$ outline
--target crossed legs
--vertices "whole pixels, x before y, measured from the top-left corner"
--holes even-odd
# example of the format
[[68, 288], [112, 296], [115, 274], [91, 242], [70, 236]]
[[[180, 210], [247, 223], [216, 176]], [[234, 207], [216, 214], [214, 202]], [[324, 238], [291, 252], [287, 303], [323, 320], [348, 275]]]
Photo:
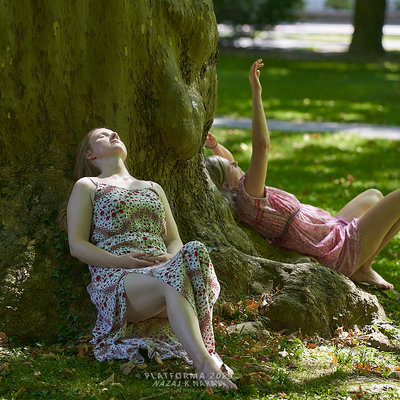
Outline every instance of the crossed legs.
[[193, 361], [199, 377], [202, 376], [209, 386], [220, 386], [224, 389], [236, 389], [236, 387], [221, 371], [214, 358], [210, 355], [205, 346], [202, 338], [196, 314], [187, 300], [178, 292], [163, 281], [150, 276], [138, 273], [131, 273], [126, 275], [124, 283], [125, 287], [128, 322], [138, 322], [149, 318], [166, 316], [165, 311], [166, 311], [172, 329], [189, 356]]

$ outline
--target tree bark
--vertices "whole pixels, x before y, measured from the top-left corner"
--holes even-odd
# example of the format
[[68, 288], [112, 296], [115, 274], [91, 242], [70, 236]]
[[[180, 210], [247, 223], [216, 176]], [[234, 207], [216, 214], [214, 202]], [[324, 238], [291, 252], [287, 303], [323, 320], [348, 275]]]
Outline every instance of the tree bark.
[[385, 19], [386, 0], [356, 0], [355, 4], [354, 19], [354, 31], [351, 44], [349, 48], [349, 53], [353, 55], [370, 57], [371, 56], [379, 56], [385, 53], [382, 43], [383, 28]]
[[[2, 110], [0, 117], [0, 157], [2, 168], [0, 178], [0, 310], [0, 330], [24, 340], [55, 340], [90, 330], [96, 314], [84, 287], [89, 283], [87, 268], [69, 255], [66, 239], [56, 222], [59, 206], [69, 196], [76, 145], [91, 128], [105, 125], [119, 132], [129, 151], [128, 167], [135, 177], [159, 182], [165, 189], [184, 242], [195, 239], [204, 242], [210, 251], [222, 288], [221, 297], [264, 292], [268, 286], [282, 284], [282, 289], [271, 299], [269, 317], [271, 327], [301, 328], [305, 332], [329, 334], [335, 326], [331, 316], [343, 311], [342, 325], [350, 325], [362, 311], [364, 323], [384, 314], [374, 296], [365, 295], [345, 278], [301, 256], [272, 248], [253, 230], [235, 221], [229, 208], [209, 179], [204, 166], [203, 141], [212, 124], [216, 101], [217, 28], [211, 0], [191, 2], [180, 0], [144, 0], [139, 2], [98, 0], [69, 1], [22, 0], [18, 2], [0, 2], [1, 30], [5, 35], [4, 45], [0, 49], [0, 95]], [[325, 295], [318, 298], [327, 283], [331, 286], [330, 295], [341, 299], [337, 306]], [[311, 285], [302, 287], [306, 276]]]

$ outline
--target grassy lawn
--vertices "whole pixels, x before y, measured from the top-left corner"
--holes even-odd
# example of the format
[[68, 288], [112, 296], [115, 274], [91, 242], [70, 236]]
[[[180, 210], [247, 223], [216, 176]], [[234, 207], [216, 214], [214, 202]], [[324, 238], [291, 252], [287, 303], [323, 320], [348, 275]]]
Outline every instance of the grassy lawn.
[[[185, 375], [195, 372], [180, 360], [152, 361], [145, 364], [133, 366], [124, 362], [102, 363], [95, 361], [90, 348], [84, 344], [74, 343], [52, 346], [36, 345], [19, 348], [7, 342], [0, 352], [0, 400], [7, 399], [159, 399], [336, 399], [340, 400], [367, 399], [398, 399], [397, 390], [400, 366], [400, 356], [370, 348], [366, 337], [360, 331], [339, 332], [331, 341], [315, 337], [307, 337], [289, 332], [274, 333], [265, 329], [256, 334], [241, 336], [228, 331], [228, 325], [249, 320], [261, 320], [257, 310], [250, 306], [259, 299], [255, 298], [244, 304], [233, 304], [231, 313], [215, 317], [214, 324], [218, 351], [235, 372], [238, 392], [223, 393], [216, 390], [214, 394], [204, 387], [200, 387]], [[267, 184], [296, 193], [301, 201], [320, 206], [334, 213], [359, 192], [375, 186], [385, 193], [400, 187], [398, 165], [400, 142], [361, 139], [356, 136], [337, 134], [288, 134], [273, 131], [271, 154]], [[250, 149], [250, 131], [215, 129], [214, 132], [219, 140], [230, 148], [244, 169], [248, 168]], [[396, 237], [377, 259], [374, 267], [400, 290], [399, 262], [396, 255], [399, 251], [400, 237]], [[378, 295], [388, 315], [400, 323], [400, 303], [396, 294], [381, 293], [371, 288], [366, 288]]]
[[238, 117], [251, 117], [251, 98], [250, 87], [247, 79], [249, 68], [254, 59], [260, 57], [264, 59], [265, 66], [261, 74], [264, 104], [268, 118], [287, 120], [351, 122], [396, 125], [400, 125], [400, 64], [392, 61], [369, 63], [328, 60], [310, 61], [269, 58], [261, 49], [259, 53], [254, 52], [243, 55], [232, 55], [221, 53], [219, 57], [218, 74], [219, 81], [217, 115], [227, 115]]

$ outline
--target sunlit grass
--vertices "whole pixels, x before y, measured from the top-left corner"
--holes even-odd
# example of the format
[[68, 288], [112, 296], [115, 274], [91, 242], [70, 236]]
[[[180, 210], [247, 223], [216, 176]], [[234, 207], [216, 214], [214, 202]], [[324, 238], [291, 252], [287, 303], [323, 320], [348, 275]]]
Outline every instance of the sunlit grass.
[[264, 57], [265, 66], [261, 74], [261, 82], [263, 86], [264, 107], [269, 118], [288, 120], [352, 122], [395, 125], [400, 125], [400, 64], [390, 61], [371, 63], [332, 61], [315, 61], [281, 60], [269, 58], [261, 51], [256, 55], [227, 55], [222, 53], [219, 57], [218, 74], [219, 83], [217, 115], [228, 115], [236, 117], [251, 117], [251, 94], [248, 78], [249, 67], [256, 57]]

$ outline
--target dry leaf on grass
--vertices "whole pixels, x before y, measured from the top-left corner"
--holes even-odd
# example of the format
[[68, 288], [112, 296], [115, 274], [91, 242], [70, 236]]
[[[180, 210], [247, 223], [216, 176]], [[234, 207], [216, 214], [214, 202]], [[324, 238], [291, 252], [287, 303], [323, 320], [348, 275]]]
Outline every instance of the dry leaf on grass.
[[213, 395], [214, 393], [211, 387], [207, 386], [206, 386], [205, 390], [208, 395]]
[[25, 392], [27, 390], [23, 387], [21, 387], [17, 392], [15, 395], [15, 398], [19, 396], [21, 394]]
[[8, 339], [7, 335], [3, 332], [0, 332], [0, 345], [1, 345], [7, 341]]
[[112, 375], [105, 380], [98, 384], [101, 386], [110, 385], [108, 384], [113, 384], [114, 382], [114, 372]]
[[4, 364], [0, 364], [0, 373], [5, 370], [9, 368], [10, 364], [8, 363], [2, 363]]
[[154, 358], [156, 362], [160, 365], [163, 365], [164, 364], [162, 360], [159, 356], [155, 355]]
[[338, 360], [337, 356], [333, 353], [331, 353], [332, 357], [332, 365], [335, 366], [338, 364]]
[[131, 361], [125, 363], [120, 365], [120, 369], [124, 375], [128, 375], [135, 367], [135, 363], [134, 363]]
[[85, 355], [89, 352], [89, 347], [87, 343], [82, 343], [77, 346], [77, 350], [78, 352], [77, 357], [81, 359], [85, 359]]

